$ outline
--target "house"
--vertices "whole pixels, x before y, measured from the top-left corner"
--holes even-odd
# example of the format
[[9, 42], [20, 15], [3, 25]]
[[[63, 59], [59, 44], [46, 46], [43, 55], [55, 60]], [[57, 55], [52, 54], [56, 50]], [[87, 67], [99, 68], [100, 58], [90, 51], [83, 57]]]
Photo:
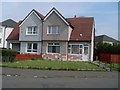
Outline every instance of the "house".
[[100, 42], [112, 44], [112, 45], [115, 44], [119, 43], [119, 41], [113, 38], [106, 35], [100, 35], [95, 37], [95, 41], [96, 43]]
[[21, 21], [17, 23], [12, 32], [9, 36], [8, 35], [7, 41], [13, 45], [12, 49], [20, 52], [20, 54], [24, 54], [28, 53], [30, 54], [34, 54], [43, 55], [41, 56], [45, 59], [65, 60], [64, 61], [70, 60], [81, 61], [93, 61], [94, 45], [94, 29], [95, 31], [94, 24], [94, 18], [92, 17], [85, 17], [65, 18], [59, 11], [54, 8], [53, 8], [45, 15], [47, 16], [44, 16], [35, 10], [34, 9]]
[[[7, 48], [7, 41], [6, 40], [9, 35], [12, 31], [16, 23], [16, 22], [11, 19], [8, 19], [0, 23], [0, 48]], [[10, 47], [11, 49], [11, 46]]]

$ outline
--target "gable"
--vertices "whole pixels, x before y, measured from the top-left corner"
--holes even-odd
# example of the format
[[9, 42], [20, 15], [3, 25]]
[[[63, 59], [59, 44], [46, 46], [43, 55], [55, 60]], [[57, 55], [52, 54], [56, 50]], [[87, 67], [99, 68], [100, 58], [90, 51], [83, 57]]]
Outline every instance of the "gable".
[[47, 19], [54, 13], [67, 25], [70, 25], [64, 17], [54, 8], [51, 10], [50, 11], [46, 16], [45, 15], [44, 21]]
[[23, 20], [23, 22], [18, 26], [22, 26], [23, 24], [24, 23], [25, 23], [28, 18], [32, 15], [34, 14], [41, 22], [43, 20], [44, 16], [35, 10], [33, 9]]

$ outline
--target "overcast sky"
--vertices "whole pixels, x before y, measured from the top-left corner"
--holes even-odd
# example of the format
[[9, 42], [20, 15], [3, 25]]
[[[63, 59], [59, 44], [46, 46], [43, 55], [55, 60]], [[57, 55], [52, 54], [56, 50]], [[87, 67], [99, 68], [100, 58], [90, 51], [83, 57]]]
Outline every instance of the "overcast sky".
[[84, 2], [78, 2], [74, 3], [68, 2], [64, 3], [66, 2], [61, 3], [59, 2], [26, 2], [2, 2], [2, 4], [1, 3], [0, 7], [2, 6], [2, 21], [3, 21], [10, 18], [18, 22], [20, 20], [24, 19], [27, 14], [33, 9], [37, 10], [39, 12], [44, 15], [45, 15], [54, 7], [66, 18], [74, 17], [75, 14], [78, 17], [94, 17], [95, 19], [95, 21], [96, 35], [100, 35], [105, 34], [116, 39], [118, 39], [118, 3], [116, 2]]

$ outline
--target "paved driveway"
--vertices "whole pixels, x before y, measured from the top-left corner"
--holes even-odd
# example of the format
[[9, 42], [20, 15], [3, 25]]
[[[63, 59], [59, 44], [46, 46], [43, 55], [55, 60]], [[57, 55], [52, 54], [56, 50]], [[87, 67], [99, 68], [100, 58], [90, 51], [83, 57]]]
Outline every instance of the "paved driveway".
[[57, 71], [39, 70], [22, 69], [4, 68], [2, 70], [2, 87], [5, 88], [118, 88], [118, 72], [101, 72], [83, 71]]

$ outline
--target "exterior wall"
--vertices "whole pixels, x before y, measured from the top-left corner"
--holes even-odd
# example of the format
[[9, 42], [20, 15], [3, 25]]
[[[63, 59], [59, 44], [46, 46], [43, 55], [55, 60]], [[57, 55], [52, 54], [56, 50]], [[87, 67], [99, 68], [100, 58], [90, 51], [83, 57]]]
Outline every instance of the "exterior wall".
[[[67, 40], [68, 42], [68, 37], [69, 33], [68, 35], [69, 28], [70, 27], [66, 25], [65, 22], [62, 21], [58, 15], [54, 12], [44, 21], [43, 26], [43, 40], [65, 40], [63, 41]], [[60, 34], [47, 34], [48, 25], [59, 25]]]
[[[21, 46], [20, 44], [20, 53], [22, 54], [26, 54], [27, 52], [26, 53], [27, 47], [27, 43], [38, 43], [37, 49], [38, 47], [36, 55], [37, 54], [41, 54], [41, 42], [20, 42]], [[32, 54], [32, 53], [31, 52], [31, 54]]]
[[[25, 21], [20, 27], [20, 30], [19, 41], [41, 41], [42, 39], [42, 22], [33, 12]], [[37, 26], [38, 28], [38, 34], [36, 35], [26, 35], [26, 30], [28, 26]]]
[[53, 53], [49, 53], [47, 52], [48, 48], [47, 44], [50, 43], [55, 43], [55, 42], [51, 41], [44, 41], [42, 47], [42, 54], [44, 55], [42, 55], [44, 59], [51, 59], [55, 60], [53, 59], [59, 60], [57, 59], [63, 60], [61, 59], [66, 60], [67, 60], [67, 48], [68, 42], [57, 42], [58, 43], [60, 43], [60, 53], [59, 54]]
[[[1, 26], [0, 27], [1, 29], [2, 27], [2, 32], [0, 32], [0, 40], [1, 38], [0, 48], [4, 48], [2, 47], [7, 48], [7, 41], [6, 40], [10, 33], [12, 32], [13, 28], [7, 27], [5, 30], [5, 27]], [[4, 41], [4, 37], [5, 37], [5, 44]], [[11, 45], [10, 48], [12, 48]], [[4, 44], [3, 45], [3, 43], [4, 43]], [[5, 35], [5, 36], [4, 36], [4, 35]]]
[[[85, 54], [68, 54], [68, 60], [71, 61], [86, 61], [86, 60], [83, 59], [83, 55]], [[87, 44], [88, 44], [89, 48], [88, 54], [89, 52], [88, 60], [87, 61], [89, 61], [90, 61], [91, 57], [91, 43], [89, 42], [69, 42], [69, 44], [74, 44], [72, 45], [76, 44], [74, 45], [80, 44], [84, 44], [82, 45]]]
[[[47, 43], [53, 43], [53, 41], [44, 41], [42, 47], [42, 56], [44, 59], [57, 60], [70, 61], [86, 61], [86, 60], [84, 60], [83, 58], [83, 54], [68, 54], [68, 42], [57, 42], [60, 43], [60, 53], [59, 54], [53, 53], [47, 53], [47, 48], [48, 50], [47, 46], [48, 48]], [[89, 48], [89, 54], [88, 58], [89, 58], [87, 61], [91, 61], [90, 60], [91, 54], [91, 44], [88, 42], [69, 42], [69, 44], [84, 44], [82, 45], [87, 44], [88, 44]]]

